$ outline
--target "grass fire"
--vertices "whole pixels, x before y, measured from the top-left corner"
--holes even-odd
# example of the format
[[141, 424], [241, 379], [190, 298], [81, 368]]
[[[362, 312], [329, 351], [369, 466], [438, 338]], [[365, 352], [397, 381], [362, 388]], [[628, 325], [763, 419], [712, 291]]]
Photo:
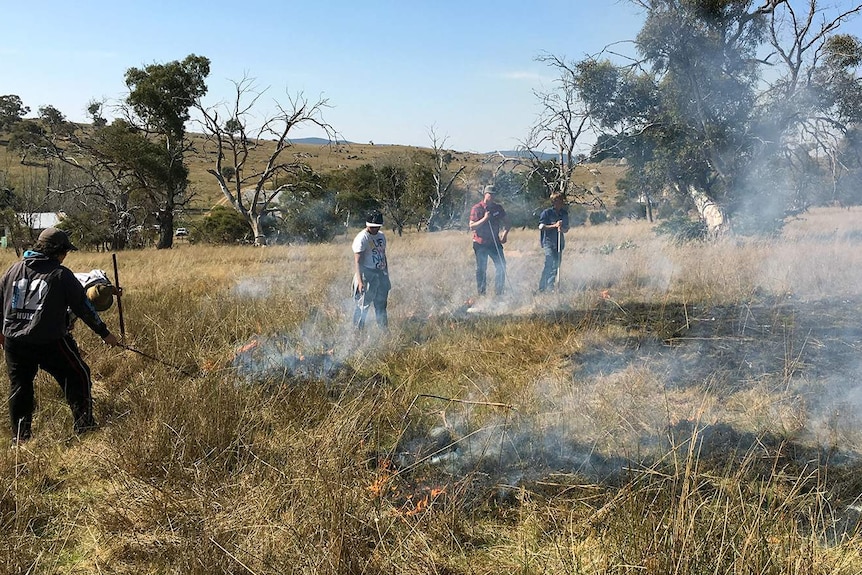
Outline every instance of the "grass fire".
[[[350, 237], [319, 245], [218, 248], [185, 244], [170, 251], [120, 252], [127, 345], [148, 355], [107, 347], [84, 329], [75, 333], [93, 371], [96, 414], [102, 429], [80, 439], [68, 437], [71, 426], [62, 393], [48, 376], [38, 376], [34, 439], [18, 449], [0, 449], [0, 517], [4, 530], [2, 570], [9, 573], [438, 573], [442, 574], [699, 573], [862, 573], [862, 289], [862, 212], [856, 209], [815, 209], [770, 239], [726, 238], [704, 243], [673, 244], [644, 222], [583, 226], [568, 233], [557, 290], [533, 294], [544, 261], [533, 230], [512, 230], [507, 246], [508, 282], [503, 296], [477, 296], [469, 236], [455, 232], [393, 236], [387, 249], [391, 279], [388, 331], [352, 328]], [[74, 252], [65, 263], [75, 269], [105, 268], [105, 253]], [[112, 328], [119, 321], [114, 308], [103, 315]], [[203, 366], [191, 375], [170, 366]]]

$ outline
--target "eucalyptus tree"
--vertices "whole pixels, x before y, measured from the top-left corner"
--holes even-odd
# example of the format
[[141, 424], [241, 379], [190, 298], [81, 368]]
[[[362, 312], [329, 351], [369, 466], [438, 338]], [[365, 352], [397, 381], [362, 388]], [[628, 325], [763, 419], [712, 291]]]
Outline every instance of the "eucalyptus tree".
[[43, 157], [42, 151], [45, 138], [45, 131], [41, 124], [36, 120], [32, 119], [24, 119], [15, 123], [10, 130], [7, 149], [15, 152], [19, 155], [21, 165], [28, 165], [34, 157], [39, 158]]
[[[741, 219], [759, 213], [776, 222], [789, 210], [805, 208], [806, 182], [817, 182], [815, 149], [828, 154], [843, 131], [856, 120], [859, 83], [855, 75], [856, 57], [840, 58], [838, 46], [857, 48], [853, 41], [840, 42], [836, 34], [841, 25], [860, 10], [858, 4], [840, 9], [820, 7], [817, 0], [808, 0], [805, 11], [797, 12], [794, 4], [783, 0], [771, 0], [759, 3], [748, 0], [632, 0], [646, 11], [646, 20], [635, 41], [640, 57], [637, 65], [622, 71], [608, 88], [584, 92], [596, 123], [624, 147], [637, 183], [653, 191], [672, 192], [687, 199], [714, 232], [728, 226], [728, 211]], [[609, 61], [594, 59], [592, 65], [609, 68]]]
[[18, 122], [22, 120], [25, 115], [29, 113], [30, 107], [24, 106], [21, 97], [14, 94], [0, 95], [0, 131], [8, 131]]
[[260, 100], [264, 92], [255, 89], [252, 79], [246, 77], [234, 83], [234, 95], [230, 103], [207, 107], [198, 102], [197, 106], [202, 116], [202, 127], [209, 147], [215, 149], [216, 163], [206, 171], [213, 176], [228, 203], [247, 220], [254, 233], [255, 245], [266, 245], [263, 222], [272, 211], [282, 194], [305, 193], [312, 170], [299, 154], [288, 154], [293, 145], [290, 138], [298, 128], [314, 126], [321, 130], [331, 142], [336, 136], [335, 130], [323, 117], [323, 110], [329, 105], [326, 99], [310, 101], [301, 94], [289, 97], [286, 105], [278, 102], [273, 103], [274, 112], [261, 112], [263, 119], [259, 121], [257, 113], [263, 106]]
[[421, 177], [415, 168], [419, 167], [412, 157], [404, 155], [388, 158], [386, 162], [374, 167], [374, 175], [373, 186], [370, 191], [371, 195], [375, 200], [386, 217], [387, 223], [400, 237], [403, 233], [404, 229], [411, 224], [417, 224], [423, 217], [424, 202], [418, 201], [422, 194]]
[[44, 160], [48, 155], [49, 140], [59, 137], [71, 135], [74, 131], [76, 126], [71, 122], [67, 121], [63, 113], [51, 105], [39, 107], [37, 119], [23, 119], [12, 125], [7, 149], [18, 152], [21, 164], [27, 164], [30, 159], [35, 158]]
[[207, 91], [206, 79], [210, 70], [210, 59], [192, 54], [182, 60], [128, 69], [125, 75], [125, 82], [130, 91], [125, 101], [129, 123], [139, 128], [147, 138], [158, 143], [164, 150], [163, 163], [156, 172], [161, 177], [150, 180], [147, 190], [157, 207], [154, 213], [159, 229], [158, 249], [171, 248], [173, 241], [174, 216], [176, 210], [188, 202], [188, 169], [185, 158], [191, 147], [186, 127], [190, 119], [190, 111]]
[[110, 124], [94, 123], [91, 127], [77, 129], [68, 134], [53, 134], [45, 148], [49, 157], [72, 172], [63, 178], [55, 178], [49, 188], [55, 195], [68, 197], [71, 213], [87, 212], [93, 222], [100, 222], [99, 233], [105, 236], [113, 249], [124, 249], [131, 238], [134, 229], [154, 222], [150, 215], [157, 212], [160, 206], [158, 196], [153, 192], [165, 189], [166, 182], [170, 182], [173, 158], [166, 147], [124, 119], [116, 119]]

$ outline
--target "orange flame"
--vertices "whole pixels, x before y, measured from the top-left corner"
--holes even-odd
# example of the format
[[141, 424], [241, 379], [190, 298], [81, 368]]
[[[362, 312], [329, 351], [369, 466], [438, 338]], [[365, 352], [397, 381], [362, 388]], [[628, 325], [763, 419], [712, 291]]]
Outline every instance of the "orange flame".
[[389, 483], [393, 473], [390, 471], [391, 462], [387, 460], [383, 460], [380, 464], [381, 474], [366, 488], [375, 497], [380, 497], [394, 488]]
[[430, 488], [428, 493], [414, 504], [412, 504], [413, 496], [408, 496], [407, 500], [402, 507], [401, 510], [402, 515], [407, 516], [413, 516], [428, 511], [439, 497], [445, 493], [445, 488]]
[[259, 340], [255, 339], [242, 346], [237, 349], [236, 354], [240, 354], [255, 348], [260, 344]]
[[610, 296], [609, 290], [605, 289], [607, 290], [602, 290], [600, 295], [602, 299], [611, 299], [611, 294]]

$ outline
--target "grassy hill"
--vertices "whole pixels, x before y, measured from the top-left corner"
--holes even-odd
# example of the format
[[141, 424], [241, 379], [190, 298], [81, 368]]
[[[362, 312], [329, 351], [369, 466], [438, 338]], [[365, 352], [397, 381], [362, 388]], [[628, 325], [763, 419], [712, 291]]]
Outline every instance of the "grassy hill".
[[[296, 143], [284, 155], [308, 163], [315, 171], [328, 172], [355, 168], [365, 164], [383, 164], [389, 160], [406, 157], [418, 151], [430, 152], [430, 149], [398, 145], [379, 145], [348, 143], [328, 145]], [[206, 171], [212, 164], [215, 152], [201, 143], [197, 156], [190, 161], [191, 173], [190, 178], [193, 188], [199, 196], [198, 202], [202, 205], [211, 205], [220, 198], [220, 193], [212, 177]], [[613, 161], [602, 165], [585, 164], [577, 170], [576, 183], [588, 189], [599, 186], [603, 197], [611, 198], [617, 193], [616, 182], [625, 173], [625, 168]], [[464, 175], [468, 182], [476, 182], [488, 176], [503, 159], [498, 153], [485, 154], [451, 151], [453, 157], [451, 166], [455, 169], [465, 165]], [[256, 161], [261, 162], [273, 149], [271, 143], [263, 142], [257, 152]], [[511, 165], [507, 164], [505, 169], [511, 169]]]
[[[329, 172], [353, 168], [366, 164], [381, 164], [393, 159], [406, 157], [420, 150], [431, 151], [427, 149], [398, 145], [380, 145], [349, 143], [330, 144], [296, 143], [283, 154], [286, 159], [306, 162], [316, 171]], [[205, 171], [214, 165], [216, 151], [206, 144], [202, 136], [192, 134], [196, 152], [188, 158], [190, 170], [190, 188], [196, 195], [191, 207], [208, 208], [220, 201], [223, 197], [213, 177]], [[612, 198], [616, 193], [616, 182], [626, 169], [612, 162], [604, 165], [585, 164], [577, 169], [576, 182], [589, 190], [598, 185], [605, 199]], [[486, 177], [500, 162], [502, 158], [499, 154], [480, 154], [450, 151], [453, 157], [452, 162], [454, 169], [465, 165], [464, 175], [468, 182], [475, 182]], [[12, 186], [45, 170], [42, 166], [22, 166], [17, 155], [0, 144], [0, 171], [5, 171]], [[273, 148], [273, 143], [264, 141], [251, 157], [250, 162], [259, 165], [268, 157]], [[511, 165], [507, 164], [506, 168], [511, 170]]]

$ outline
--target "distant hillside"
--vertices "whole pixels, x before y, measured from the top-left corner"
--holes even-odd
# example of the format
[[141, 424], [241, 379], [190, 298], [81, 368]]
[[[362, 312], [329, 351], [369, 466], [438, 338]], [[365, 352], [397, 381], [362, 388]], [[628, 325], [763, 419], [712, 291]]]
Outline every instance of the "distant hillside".
[[497, 150], [499, 151], [488, 152], [489, 155], [499, 155], [501, 154], [506, 157], [513, 158], [529, 158], [533, 156], [533, 154], [543, 161], [549, 161], [557, 158], [557, 154], [542, 152], [537, 152], [531, 153], [525, 150]]
[[354, 142], [343, 140], [332, 141], [324, 138], [314, 137], [307, 138], [291, 139], [294, 144], [323, 145], [349, 145], [354, 144]]
[[[391, 161], [400, 161], [418, 152], [430, 153], [431, 149], [393, 144], [358, 143], [347, 141], [330, 142], [322, 138], [299, 138], [291, 141], [291, 147], [283, 153], [282, 160], [306, 162], [313, 170], [320, 172], [330, 172], [357, 168], [366, 164], [378, 165]], [[200, 134], [190, 134], [196, 154], [188, 157], [190, 188], [195, 193], [192, 208], [208, 209], [224, 198], [212, 175], [207, 172], [215, 163], [217, 152]], [[487, 181], [500, 164], [501, 156], [508, 158], [526, 157], [524, 151], [510, 150], [493, 151], [485, 154], [447, 150], [451, 157], [450, 165], [454, 171], [462, 167], [462, 184], [472, 189]], [[577, 170], [575, 182], [589, 190], [598, 186], [604, 196], [616, 194], [616, 181], [625, 171], [625, 167], [604, 162], [600, 164], [588, 164]], [[15, 186], [15, 181], [25, 177], [31, 178], [33, 170], [44, 170], [44, 166], [22, 166], [18, 154], [8, 151], [0, 141], [0, 175], [3, 179], [0, 184]], [[249, 159], [249, 165], [261, 165], [272, 151], [274, 143], [263, 141]], [[554, 154], [542, 154], [543, 159], [554, 159]], [[506, 170], [515, 168], [515, 163], [509, 163], [504, 166]]]

